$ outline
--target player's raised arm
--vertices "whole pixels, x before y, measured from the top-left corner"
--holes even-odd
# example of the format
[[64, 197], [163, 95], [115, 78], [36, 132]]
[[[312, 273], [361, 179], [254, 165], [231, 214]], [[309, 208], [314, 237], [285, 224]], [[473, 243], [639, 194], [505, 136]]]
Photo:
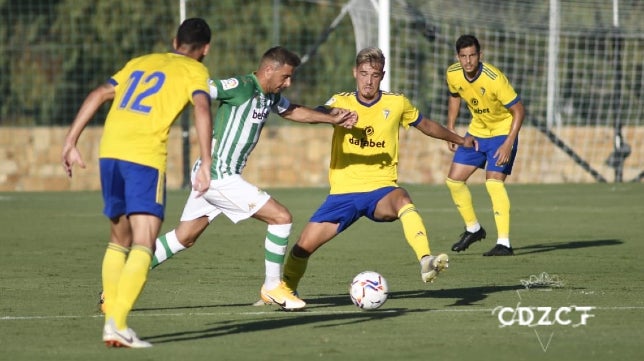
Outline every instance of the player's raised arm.
[[357, 121], [357, 116], [356, 112], [343, 109], [335, 108], [331, 109], [327, 112], [320, 111], [296, 104], [291, 104], [289, 108], [284, 112], [280, 114], [284, 118], [292, 121], [304, 123], [325, 123], [338, 125], [347, 128], [351, 128]]

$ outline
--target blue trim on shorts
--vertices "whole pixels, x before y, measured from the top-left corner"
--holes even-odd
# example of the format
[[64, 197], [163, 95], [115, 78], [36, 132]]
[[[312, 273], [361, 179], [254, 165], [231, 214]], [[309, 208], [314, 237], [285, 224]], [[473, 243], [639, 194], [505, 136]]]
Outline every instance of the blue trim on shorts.
[[320, 223], [325, 222], [334, 223], [338, 223], [337, 233], [340, 233], [346, 229], [363, 216], [377, 222], [387, 222], [389, 221], [378, 220], [374, 218], [374, 213], [378, 202], [389, 193], [399, 188], [398, 187], [390, 186], [381, 188], [368, 192], [361, 192], [341, 194], [330, 194], [310, 219], [310, 222]]
[[166, 196], [165, 173], [155, 168], [117, 159], [101, 158], [99, 163], [102, 193], [104, 202], [103, 212], [108, 218], [113, 219], [122, 215], [141, 214], [150, 214], [158, 217], [163, 220], [165, 210]]
[[496, 166], [496, 160], [494, 157], [495, 152], [503, 143], [507, 139], [507, 135], [503, 135], [486, 138], [475, 137], [478, 143], [479, 148], [478, 152], [475, 148], [458, 147], [454, 155], [453, 162], [456, 163], [475, 166], [490, 171], [499, 172], [510, 176], [512, 170], [518, 147], [518, 136], [515, 140], [510, 158], [507, 164], [500, 166]]

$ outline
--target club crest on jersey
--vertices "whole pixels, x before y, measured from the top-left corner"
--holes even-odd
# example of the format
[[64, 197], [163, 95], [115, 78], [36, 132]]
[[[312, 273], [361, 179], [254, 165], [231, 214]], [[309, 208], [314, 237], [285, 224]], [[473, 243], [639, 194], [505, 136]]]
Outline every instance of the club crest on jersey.
[[482, 87], [480, 88], [481, 94], [481, 95], [485, 95], [486, 91], [486, 89]]
[[389, 114], [390, 114], [390, 110], [388, 109], [384, 109], [383, 112], [384, 118], [387, 119]]
[[227, 90], [235, 88], [239, 85], [239, 83], [238, 79], [234, 78], [231, 78], [227, 79], [221, 80], [222, 89], [225, 90]]

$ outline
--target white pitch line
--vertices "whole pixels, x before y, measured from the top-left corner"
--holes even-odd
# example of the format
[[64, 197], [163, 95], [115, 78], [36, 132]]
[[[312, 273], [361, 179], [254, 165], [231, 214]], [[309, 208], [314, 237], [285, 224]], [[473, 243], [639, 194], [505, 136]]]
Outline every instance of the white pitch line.
[[[309, 310], [297, 312], [279, 312], [278, 310], [249, 312], [196, 312], [174, 313], [143, 313], [135, 312], [130, 314], [131, 317], [175, 317], [198, 316], [230, 316], [234, 315], [245, 316], [269, 315], [276, 316], [296, 316], [319, 315], [369, 313], [375, 314], [388, 313], [404, 313], [407, 311], [396, 309], [388, 310], [387, 309], [375, 311], [362, 311], [358, 310], [352, 311], [321, 311]], [[47, 315], [25, 316], [4, 316], [0, 317], [0, 321], [39, 320], [69, 319], [80, 318], [101, 318], [105, 316], [97, 314], [95, 315]], [[427, 312], [456, 313], [491, 313], [496, 309], [482, 308], [468, 308], [466, 309], [460, 308], [458, 309], [432, 309]], [[644, 310], [644, 306], [614, 306], [610, 307], [594, 307], [595, 310], [615, 311]]]

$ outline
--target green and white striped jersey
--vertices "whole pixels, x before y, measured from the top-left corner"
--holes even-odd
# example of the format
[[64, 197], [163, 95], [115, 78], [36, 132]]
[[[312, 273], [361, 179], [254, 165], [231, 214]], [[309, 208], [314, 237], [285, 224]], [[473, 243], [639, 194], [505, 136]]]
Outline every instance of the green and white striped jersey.
[[262, 129], [271, 110], [279, 114], [285, 112], [290, 106], [288, 99], [278, 94], [265, 94], [262, 89], [255, 75], [253, 73], [227, 79], [210, 81], [210, 94], [212, 99], [221, 101], [214, 119], [213, 133], [211, 179], [216, 180], [235, 174], [241, 174], [248, 157], [257, 144]]

